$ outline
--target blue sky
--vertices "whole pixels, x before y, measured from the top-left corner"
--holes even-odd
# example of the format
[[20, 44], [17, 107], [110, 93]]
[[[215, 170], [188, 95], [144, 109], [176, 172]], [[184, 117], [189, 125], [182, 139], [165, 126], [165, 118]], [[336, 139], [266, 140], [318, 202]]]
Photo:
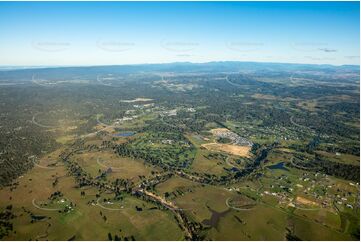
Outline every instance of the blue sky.
[[200, 62], [217, 61], [246, 61], [333, 64], [359, 64], [360, 40], [359, 2], [204, 2], [200, 3], [190, 2], [22, 2], [0, 2], [0, 65], [100, 65], [115, 64], [160, 63], [182, 61]]

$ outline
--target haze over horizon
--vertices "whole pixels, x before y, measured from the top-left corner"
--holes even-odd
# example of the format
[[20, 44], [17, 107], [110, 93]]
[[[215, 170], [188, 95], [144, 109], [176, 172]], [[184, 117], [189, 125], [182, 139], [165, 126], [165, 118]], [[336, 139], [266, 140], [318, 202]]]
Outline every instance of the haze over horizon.
[[87, 2], [29, 2], [25, 3], [13, 2], [0, 2], [0, 30], [2, 34], [0, 41], [0, 66], [79, 66], [190, 62], [200, 63], [216, 61], [236, 61], [343, 65], [348, 64], [359, 65], [359, 34], [359, 2], [227, 2], [223, 3], [215, 2], [204, 3], [186, 2]]
[[269, 62], [247, 61], [233, 61], [222, 60], [218, 61], [196, 62], [183, 61], [185, 62], [174, 62], [152, 63], [142, 63], [126, 64], [128, 63], [120, 64], [112, 64], [106, 65], [102, 64], [96, 65], [0, 65], [0, 71], [3, 70], [37, 69], [56, 68], [78, 68], [76, 67], [83, 68], [101, 67], [120, 66], [118, 67], [127, 66], [143, 66], [150, 65], [148, 66], [155, 65], [178, 65], [176, 64], [182, 65], [186, 64], [195, 65], [219, 64], [226, 63], [236, 63], [245, 64], [254, 63], [255, 65], [262, 64], [291, 65], [296, 65], [325, 66], [340, 67], [344, 66], [360, 67], [360, 64], [344, 64], [336, 65], [338, 64], [310, 63], [297, 63], [275, 62]]

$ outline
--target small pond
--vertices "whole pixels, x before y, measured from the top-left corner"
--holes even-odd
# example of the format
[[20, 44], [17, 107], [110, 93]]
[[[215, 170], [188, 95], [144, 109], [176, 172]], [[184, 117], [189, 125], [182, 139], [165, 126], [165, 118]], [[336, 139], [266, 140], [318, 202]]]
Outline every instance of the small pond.
[[136, 133], [134, 132], [131, 131], [127, 132], [122, 132], [115, 134], [114, 135], [114, 136], [123, 137], [129, 137], [134, 135]]
[[266, 167], [273, 170], [282, 170], [289, 171], [289, 169], [288, 169], [284, 166], [285, 162], [279, 162], [279, 163], [272, 165]]

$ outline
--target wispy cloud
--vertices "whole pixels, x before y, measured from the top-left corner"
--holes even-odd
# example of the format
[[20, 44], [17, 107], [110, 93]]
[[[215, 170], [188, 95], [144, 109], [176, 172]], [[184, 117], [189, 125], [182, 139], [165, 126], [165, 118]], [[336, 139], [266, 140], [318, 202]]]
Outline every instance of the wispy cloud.
[[319, 48], [318, 50], [329, 53], [333, 52], [337, 52], [337, 50], [335, 49], [323, 48]]
[[361, 57], [357, 55], [353, 56], [345, 56], [345, 58], [350, 59], [358, 59]]
[[322, 57], [308, 56], [303, 56], [307, 59], [317, 61], [326, 61], [335, 60], [335, 58], [326, 57]]

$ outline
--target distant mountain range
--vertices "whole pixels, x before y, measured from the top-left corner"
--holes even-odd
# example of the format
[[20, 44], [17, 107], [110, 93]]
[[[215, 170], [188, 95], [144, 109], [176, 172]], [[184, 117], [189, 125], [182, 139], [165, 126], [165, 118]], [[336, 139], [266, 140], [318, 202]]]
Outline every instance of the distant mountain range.
[[4, 67], [0, 68], [0, 82], [20, 82], [32, 80], [34, 78], [52, 80], [62, 80], [78, 78], [79, 79], [96, 80], [98, 76], [106, 75], [110, 74], [115, 75], [143, 74], [169, 73], [188, 74], [195, 73], [204, 74], [227, 73], [238, 73], [262, 76], [275, 77], [282, 77], [297, 74], [324, 76], [330, 79], [343, 77], [344, 81], [359, 81], [359, 77], [360, 67], [356, 65], [344, 65], [340, 66], [326, 65], [304, 64], [276, 63], [244, 62], [224, 61], [226, 62], [219, 62], [197, 63], [182, 62], [162, 64], [147, 64], [125, 65], [94, 66], [64, 67], [36, 67], [32, 66], [16, 67]]
[[96, 70], [101, 72], [105, 71], [109, 71], [122, 73], [147, 72], [195, 72], [215, 72], [225, 71], [223, 72], [254, 71], [266, 70], [273, 71], [295, 71], [312, 70], [316, 71], [318, 70], [322, 71], [333, 70], [356, 71], [360, 69], [360, 65], [345, 65], [337, 66], [326, 64], [305, 64], [283, 63], [261, 62], [251, 62], [229, 61], [223, 61], [219, 62], [194, 63], [188, 62], [179, 62], [159, 64], [142, 64], [120, 65], [89, 66], [15, 66], [0, 66], [0, 71], [47, 69], [87, 70], [89, 71]]

